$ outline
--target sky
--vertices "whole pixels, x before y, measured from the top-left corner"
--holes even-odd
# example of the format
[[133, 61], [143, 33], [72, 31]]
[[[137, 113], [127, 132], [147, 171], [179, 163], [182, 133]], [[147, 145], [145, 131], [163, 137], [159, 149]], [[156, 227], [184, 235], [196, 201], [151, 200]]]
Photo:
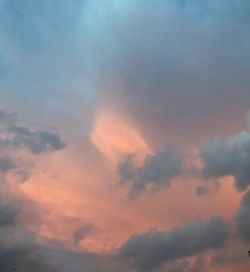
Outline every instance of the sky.
[[0, 255], [0, 271], [5, 272], [194, 272], [224, 272], [247, 271], [250, 266], [250, 153], [250, 4], [247, 0], [0, 0]]

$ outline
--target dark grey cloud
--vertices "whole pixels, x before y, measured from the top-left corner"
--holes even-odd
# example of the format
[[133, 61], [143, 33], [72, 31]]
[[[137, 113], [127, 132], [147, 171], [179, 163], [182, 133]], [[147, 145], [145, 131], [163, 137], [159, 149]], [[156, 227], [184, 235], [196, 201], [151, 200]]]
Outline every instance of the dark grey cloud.
[[210, 179], [223, 177], [228, 176], [233, 176], [235, 180], [235, 184], [238, 190], [246, 190], [250, 183], [250, 134], [248, 131], [244, 131], [229, 138], [228, 142], [223, 142], [218, 139], [211, 139], [206, 141], [203, 145], [201, 149], [201, 157], [204, 163], [204, 167], [202, 171], [205, 178]]
[[49, 261], [39, 250], [37, 247], [20, 245], [15, 247], [8, 247], [1, 245], [0, 248], [0, 270], [3, 272], [10, 272], [14, 271], [23, 272], [31, 272], [35, 271], [40, 272], [54, 272], [63, 271], [62, 267], [53, 263], [53, 261]]
[[65, 145], [61, 139], [60, 138], [58, 134], [47, 131], [31, 131], [27, 128], [18, 126], [13, 126], [8, 129], [8, 131], [12, 133], [14, 137], [11, 141], [11, 144], [16, 147], [27, 148], [33, 153], [35, 154], [39, 154], [52, 151], [56, 151], [61, 149], [65, 147]]
[[[29, 201], [25, 198], [17, 199], [13, 198], [9, 195], [5, 194], [3, 197], [1, 194], [1, 199], [6, 199], [1, 201], [0, 206], [0, 271], [4, 271], [9, 272], [13, 271], [28, 272], [38, 271], [45, 272], [52, 272], [57, 271], [67, 272], [86, 271], [92, 271], [89, 269], [96, 265], [95, 262], [94, 255], [87, 252], [78, 253], [68, 249], [66, 246], [56, 241], [42, 238], [37, 239], [35, 234], [27, 229], [27, 221], [37, 220], [36, 215], [37, 210], [39, 207], [34, 203]], [[27, 205], [31, 205], [34, 209], [33, 211], [27, 209]]]
[[15, 207], [13, 207], [9, 204], [4, 203], [0, 203], [0, 228], [3, 227], [8, 226], [13, 226], [17, 224], [18, 222], [19, 209]]
[[44, 153], [48, 153], [60, 150], [64, 148], [65, 144], [57, 133], [44, 130], [32, 130], [27, 127], [17, 125], [18, 120], [17, 115], [6, 112], [7, 111], [0, 110], [0, 150], [1, 154], [0, 159], [0, 181], [2, 182], [6, 181], [10, 177], [19, 182], [23, 182], [27, 180], [31, 175], [31, 164], [16, 156], [16, 149], [26, 149], [33, 154], [38, 155]]
[[213, 217], [208, 222], [200, 221], [189, 223], [179, 228], [174, 228], [167, 231], [166, 232], [153, 230], [145, 233], [133, 236], [121, 247], [119, 254], [130, 262], [136, 267], [144, 271], [151, 270], [168, 260], [181, 258], [196, 255], [207, 250], [216, 249], [222, 247], [229, 236], [229, 227], [220, 217]]
[[243, 241], [250, 242], [250, 191], [248, 191], [243, 197], [241, 202], [239, 210], [236, 215], [235, 220], [237, 228], [237, 231], [240, 236], [243, 240]]
[[60, 136], [56, 133], [44, 130], [33, 130], [33, 131], [26, 127], [16, 125], [17, 121], [17, 117], [15, 115], [7, 113], [1, 109], [0, 114], [0, 128], [3, 134], [3, 135], [0, 139], [0, 147], [5, 148], [3, 147], [25, 148], [29, 149], [32, 154], [38, 154], [55, 151], [65, 148], [65, 143], [61, 140]]
[[165, 185], [170, 185], [172, 179], [176, 177], [180, 174], [182, 165], [181, 160], [176, 152], [172, 146], [166, 146], [165, 148], [156, 153], [152, 155], [148, 155], [145, 160], [141, 167], [135, 167], [133, 161], [133, 156], [128, 156], [126, 160], [119, 165], [118, 164], [118, 169], [120, 176], [120, 183], [130, 182], [132, 188], [130, 192], [130, 196], [133, 197], [137, 196], [137, 194], [147, 189], [148, 186], [152, 186], [156, 190]]

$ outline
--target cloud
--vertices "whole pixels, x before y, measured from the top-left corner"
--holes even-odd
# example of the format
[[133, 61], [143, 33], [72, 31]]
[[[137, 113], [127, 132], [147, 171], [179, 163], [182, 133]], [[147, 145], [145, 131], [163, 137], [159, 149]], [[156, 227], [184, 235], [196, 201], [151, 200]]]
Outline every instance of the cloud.
[[233, 176], [235, 180], [235, 184], [238, 190], [246, 190], [250, 184], [250, 132], [244, 131], [235, 135], [231, 136], [227, 142], [223, 142], [218, 139], [212, 139], [208, 140], [202, 145], [201, 152], [201, 157], [204, 163], [204, 168], [202, 169], [203, 175], [206, 179], [218, 178], [228, 176]]
[[92, 232], [94, 227], [92, 226], [94, 225], [89, 224], [85, 224], [85, 225], [78, 229], [73, 233], [73, 244], [76, 245], [78, 244], [83, 240]]
[[21, 245], [14, 247], [8, 247], [1, 245], [0, 248], [0, 268], [2, 272], [18, 271], [19, 272], [30, 272], [34, 271], [41, 272], [54, 272], [63, 271], [63, 269], [53, 263], [53, 261], [50, 261], [46, 258], [43, 255], [37, 247], [26, 245]]
[[37, 130], [31, 131], [28, 127], [20, 126], [16, 125], [16, 117], [1, 110], [0, 113], [0, 126], [2, 134], [0, 140], [1, 146], [4, 147], [25, 148], [29, 149], [31, 153], [39, 155], [38, 154], [55, 151], [65, 148], [65, 143], [61, 140], [60, 136], [56, 133], [44, 130]]
[[16, 208], [4, 203], [1, 203], [0, 206], [0, 228], [2, 227], [16, 225], [18, 221], [19, 210]]
[[158, 231], [154, 230], [133, 236], [122, 246], [119, 252], [121, 256], [131, 262], [135, 267], [139, 268], [143, 271], [151, 270], [168, 260], [192, 256], [196, 255], [207, 250], [216, 249], [222, 247], [229, 236], [229, 227], [220, 217], [213, 217], [208, 222], [200, 221], [186, 224], [179, 228], [174, 228], [167, 231]]
[[247, 256], [247, 253], [244, 246], [242, 249], [239, 250], [236, 245], [234, 248], [224, 248], [220, 250], [213, 256], [212, 257], [210, 261], [211, 266], [215, 268], [217, 267], [221, 268], [222, 267], [228, 267], [246, 260]]
[[15, 146], [16, 147], [28, 148], [32, 153], [36, 154], [47, 153], [45, 152], [56, 151], [62, 149], [66, 146], [65, 145], [60, 138], [58, 134], [49, 132], [50, 131], [37, 131], [31, 132], [28, 128], [17, 126], [13, 126], [8, 129], [8, 131], [14, 135], [13, 139], [11, 141], [11, 145]]
[[[249, 41], [248, 29], [250, 23], [248, 14], [249, 10], [249, 1], [175, 1], [133, 1], [129, 1], [110, 1], [104, 5], [98, 4], [98, 10], [95, 1], [88, 2], [90, 7], [88, 17], [90, 21], [87, 43], [96, 45], [92, 50], [94, 58], [97, 86], [104, 91], [104, 102], [120, 111], [124, 111], [128, 115], [137, 123], [147, 140], [152, 138], [155, 145], [167, 139], [172, 139], [176, 141], [189, 141], [190, 137], [196, 139], [208, 133], [211, 127], [219, 129], [221, 122], [240, 117], [249, 106], [250, 97], [248, 72], [250, 63], [248, 56], [249, 49], [246, 45]], [[238, 92], [237, 97], [234, 90]]]
[[235, 220], [237, 228], [237, 231], [239, 235], [242, 239], [244, 241], [250, 242], [250, 191], [248, 191], [243, 197], [241, 202], [239, 210], [236, 215]]
[[208, 188], [204, 186], [198, 186], [196, 189], [196, 195], [199, 196], [203, 196], [208, 194], [209, 192]]
[[18, 166], [8, 157], [0, 157], [0, 176], [2, 176], [6, 175], [6, 173], [16, 168]]
[[8, 113], [0, 109], [0, 150], [1, 154], [0, 159], [0, 181], [3, 182], [10, 178], [19, 182], [23, 182], [29, 179], [31, 175], [31, 163], [25, 162], [25, 156], [19, 157], [21, 156], [16, 154], [18, 150], [24, 149], [28, 150], [31, 154], [37, 155], [54, 152], [63, 149], [65, 145], [58, 133], [52, 132], [45, 130], [32, 130], [28, 127], [22, 126], [17, 125], [17, 115]]
[[152, 188], [157, 190], [165, 185], [170, 185], [172, 179], [176, 177], [180, 174], [182, 165], [181, 160], [175, 151], [171, 146], [166, 146], [165, 148], [156, 153], [152, 155], [148, 155], [145, 160], [142, 166], [138, 167], [134, 166], [133, 160], [133, 156], [128, 156], [126, 160], [119, 165], [118, 166], [118, 171], [120, 175], [120, 183], [130, 182], [132, 187], [130, 192], [130, 196], [133, 197], [137, 196], [137, 194], [147, 189], [148, 185], [154, 187]]

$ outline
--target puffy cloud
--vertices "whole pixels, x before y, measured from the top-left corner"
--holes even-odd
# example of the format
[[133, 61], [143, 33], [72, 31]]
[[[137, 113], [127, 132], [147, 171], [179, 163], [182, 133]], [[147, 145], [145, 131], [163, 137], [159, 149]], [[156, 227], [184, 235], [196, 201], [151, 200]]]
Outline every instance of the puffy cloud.
[[28, 128], [17, 126], [12, 126], [14, 127], [10, 127], [8, 131], [12, 133], [14, 136], [11, 142], [12, 145], [18, 147], [24, 147], [29, 149], [32, 153], [37, 154], [43, 153], [51, 151], [56, 151], [61, 149], [65, 147], [65, 145], [60, 138], [58, 134], [49, 132], [50, 131], [37, 131], [31, 132]]
[[203, 145], [201, 151], [201, 157], [204, 163], [204, 167], [202, 171], [205, 178], [209, 179], [212, 178], [218, 178], [228, 176], [233, 176], [235, 180], [235, 184], [238, 190], [246, 190], [250, 183], [250, 132], [245, 131], [238, 134], [232, 136], [227, 142], [223, 142], [218, 139], [211, 139], [206, 141]]
[[220, 217], [213, 217], [208, 222], [200, 221], [189, 223], [179, 228], [174, 228], [167, 231], [158, 231], [154, 230], [133, 236], [122, 246], [119, 253], [124, 258], [128, 259], [134, 266], [139, 268], [144, 271], [153, 269], [168, 260], [181, 258], [196, 255], [206, 250], [215, 249], [222, 247], [229, 236], [229, 227]]
[[28, 128], [23, 126], [17, 126], [16, 123], [17, 121], [15, 116], [7, 113], [3, 111], [0, 111], [0, 126], [2, 134], [0, 138], [0, 142], [2, 147], [8, 147], [8, 146], [12, 147], [25, 148], [29, 149], [32, 153], [36, 154], [47, 153], [45, 152], [55, 151], [59, 150], [65, 147], [65, 143], [61, 140], [60, 136], [56, 133], [44, 130], [36, 130], [32, 131]]
[[248, 191], [243, 197], [241, 203], [240, 208], [236, 215], [235, 219], [237, 227], [237, 231], [241, 238], [245, 241], [246, 241], [250, 242], [250, 191]]
[[126, 160], [119, 165], [118, 164], [118, 169], [120, 176], [120, 183], [130, 182], [132, 187], [130, 194], [131, 197], [135, 197], [139, 193], [147, 189], [147, 187], [151, 185], [154, 189], [158, 189], [165, 185], [170, 185], [172, 179], [176, 177], [180, 174], [182, 165], [181, 160], [173, 148], [167, 145], [164, 149], [159, 151], [152, 155], [148, 155], [145, 160], [142, 166], [138, 167], [134, 166], [133, 160], [133, 156], [128, 156]]

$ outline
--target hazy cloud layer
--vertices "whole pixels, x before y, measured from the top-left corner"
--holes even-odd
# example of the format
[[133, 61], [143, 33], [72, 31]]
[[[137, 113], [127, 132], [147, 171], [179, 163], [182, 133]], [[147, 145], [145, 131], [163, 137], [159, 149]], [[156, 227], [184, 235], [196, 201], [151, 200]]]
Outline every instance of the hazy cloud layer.
[[240, 120], [250, 105], [250, 94], [248, 88], [250, 83], [248, 75], [250, 64], [248, 43], [250, 38], [248, 31], [250, 22], [249, 17], [249, 2], [244, 0], [240, 1], [229, 0], [213, 1], [166, 1], [162, 0], [152, 1], [130, 1], [125, 2], [119, 1], [109, 1], [95, 9], [97, 3], [93, 1], [91, 25], [89, 29], [92, 39], [88, 42], [97, 45], [93, 50], [96, 54], [93, 60], [96, 61], [98, 86], [105, 92], [105, 102], [124, 112], [136, 121], [146, 136], [150, 136], [155, 145], [166, 139], [172, 139], [177, 142], [182, 141], [188, 142], [190, 137], [196, 139], [211, 132], [211, 128], [219, 130], [222, 122], [228, 123], [230, 119]]
[[189, 223], [179, 228], [174, 228], [165, 232], [152, 230], [152, 231], [146, 233], [133, 236], [121, 247], [120, 252], [121, 256], [131, 261], [134, 266], [139, 268], [143, 271], [153, 269], [169, 259], [176, 259], [195, 255], [209, 249], [216, 249], [224, 245], [229, 236], [229, 226], [220, 218], [216, 217], [210, 219], [208, 222], [200, 221]]
[[118, 170], [120, 175], [120, 183], [130, 182], [132, 187], [130, 194], [131, 197], [135, 197], [139, 193], [147, 189], [147, 187], [151, 185], [155, 189], [159, 189], [165, 185], [170, 185], [172, 179], [176, 177], [180, 174], [182, 165], [180, 157], [172, 147], [168, 146], [152, 155], [148, 155], [144, 161], [143, 166], [139, 167], [134, 166], [133, 160], [133, 156], [128, 156], [126, 160], [118, 166]]
[[[40, 118], [50, 126], [50, 118], [56, 118], [72, 140], [77, 132], [83, 138], [82, 132], [91, 128], [98, 107], [110, 108], [114, 112], [122, 112], [121, 116], [127, 116], [153, 150], [170, 143], [194, 146], [201, 139], [214, 135], [226, 135], [242, 125], [242, 117], [250, 106], [250, 62], [249, 45], [250, 7], [249, 0], [114, 0], [77, 0], [73, 1], [47, 0], [1, 0], [0, 6], [0, 101], [9, 112], [18, 112], [19, 105], [30, 117], [30, 121], [39, 125]], [[221, 218], [214, 218], [207, 222], [200, 221], [167, 231], [153, 231], [130, 238], [119, 251], [121, 257], [132, 262], [136, 268], [150, 270], [167, 261], [172, 262], [163, 272], [183, 272], [205, 271], [205, 265], [200, 258], [193, 266], [185, 258], [207, 250], [220, 247], [228, 237], [228, 226]], [[58, 133], [39, 127], [35, 128], [19, 123], [18, 116], [0, 110], [0, 177], [3, 182], [8, 175], [17, 174], [23, 182], [31, 174], [15, 152], [39, 155], [61, 150], [65, 145]], [[217, 139], [209, 140], [202, 146], [201, 155], [204, 164], [203, 175], [206, 179], [233, 176], [238, 190], [246, 190], [250, 184], [250, 134], [248, 131], [235, 135], [225, 142]], [[129, 196], [133, 198], [150, 189], [158, 190], [171, 184], [172, 180], [180, 175], [182, 164], [178, 154], [172, 149], [167, 148], [147, 157], [141, 168], [134, 164], [132, 156], [119, 165], [120, 182], [132, 185]], [[80, 256], [64, 251], [52, 255], [50, 244], [45, 251], [38, 242], [32, 244], [0, 244], [0, 270], [8, 272], [16, 262], [18, 271], [71, 271], [63, 265], [55, 266], [44, 254], [46, 250], [52, 256], [59, 255], [68, 265], [77, 264], [72, 270], [81, 267]], [[0, 203], [0, 239], [9, 235], [5, 232], [11, 225], [20, 230], [18, 209]], [[248, 194], [246, 194], [236, 217], [237, 230], [243, 239], [249, 241], [249, 223]], [[76, 246], [91, 231], [91, 227], [84, 226], [68, 237]], [[101, 221], [102, 204], [97, 207], [88, 207], [96, 221]], [[95, 203], [99, 193], [94, 183], [87, 203]], [[119, 221], [132, 219], [122, 213], [129, 211], [121, 207]], [[206, 188], [200, 185], [195, 192], [199, 195], [207, 194]], [[77, 166], [79, 152], [71, 151]], [[93, 164], [87, 150], [84, 156], [89, 160], [88, 166]], [[122, 265], [105, 271], [122, 271]], [[176, 202], [187, 203], [176, 194]], [[110, 211], [113, 217], [117, 207]], [[100, 267], [96, 271], [104, 271], [105, 267]], [[66, 171], [73, 171], [67, 164]], [[105, 188], [105, 182], [99, 188]]]

